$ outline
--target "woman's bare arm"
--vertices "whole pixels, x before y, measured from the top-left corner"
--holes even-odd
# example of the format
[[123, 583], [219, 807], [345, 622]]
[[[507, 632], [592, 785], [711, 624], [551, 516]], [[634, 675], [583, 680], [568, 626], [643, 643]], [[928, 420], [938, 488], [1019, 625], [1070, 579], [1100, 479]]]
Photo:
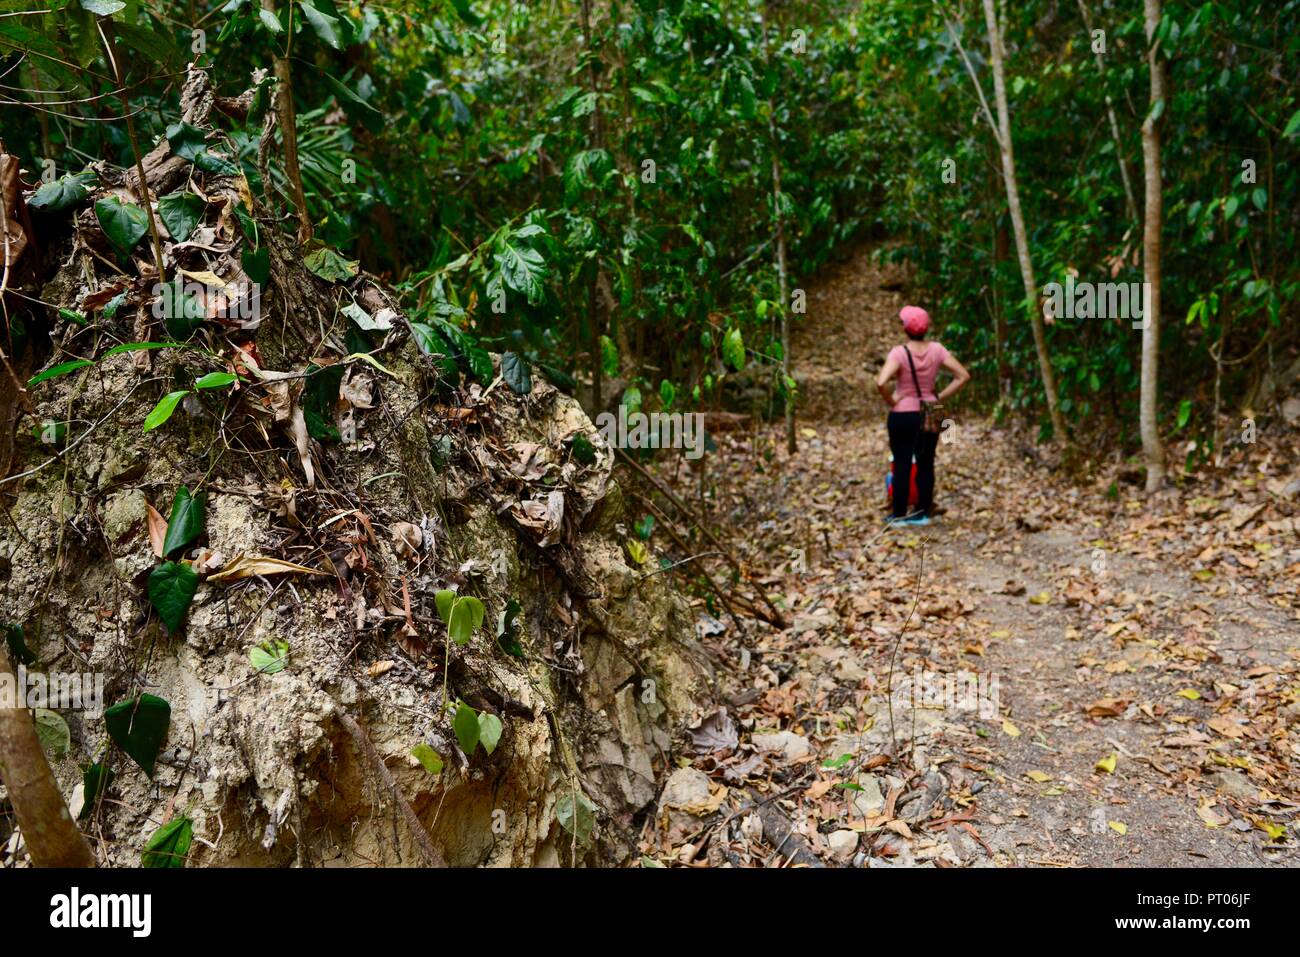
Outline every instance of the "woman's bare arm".
[[878, 392], [883, 400], [890, 409], [897, 403], [892, 382], [899, 368], [899, 364], [891, 353], [876, 379], [876, 385]]
[[971, 375], [959, 361], [949, 353], [942, 362], [942, 367], [951, 373], [953, 377], [952, 381], [936, 396], [941, 403], [956, 393], [970, 381]]

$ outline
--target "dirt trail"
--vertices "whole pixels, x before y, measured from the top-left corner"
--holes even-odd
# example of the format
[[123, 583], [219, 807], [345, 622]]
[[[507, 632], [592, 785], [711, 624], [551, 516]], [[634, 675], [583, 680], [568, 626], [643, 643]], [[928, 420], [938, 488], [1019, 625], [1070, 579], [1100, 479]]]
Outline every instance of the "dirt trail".
[[[1028, 442], [955, 409], [957, 424], [939, 448], [937, 501], [945, 511], [933, 527], [884, 531], [885, 413], [871, 381], [888, 348], [900, 341], [896, 317], [906, 289], [900, 271], [878, 267], [865, 248], [814, 283], [793, 350], [803, 371], [800, 453], [790, 462], [754, 454], [752, 440], [723, 443], [716, 495], [733, 508], [728, 520], [752, 528], [755, 564], [779, 570], [765, 581], [795, 617], [793, 629], [752, 640], [756, 663], [732, 679], [742, 728], [754, 735], [786, 730], [810, 742], [812, 755], [790, 759], [812, 782], [800, 799], [779, 802], [823, 858], [857, 866], [1294, 865], [1297, 834], [1297, 668], [1300, 616], [1277, 583], [1297, 569], [1293, 520], [1264, 510], [1234, 531], [1266, 566], [1247, 557], [1193, 573], [1239, 499], [1219, 497], [1220, 522], [1181, 492], [1147, 503], [1136, 488], [1075, 487], [1037, 462]], [[916, 710], [894, 709], [901, 754], [888, 763], [870, 756], [892, 751], [886, 691], [927, 670], [942, 678], [927, 682], [939, 698]], [[915, 749], [906, 743], [916, 720]]]

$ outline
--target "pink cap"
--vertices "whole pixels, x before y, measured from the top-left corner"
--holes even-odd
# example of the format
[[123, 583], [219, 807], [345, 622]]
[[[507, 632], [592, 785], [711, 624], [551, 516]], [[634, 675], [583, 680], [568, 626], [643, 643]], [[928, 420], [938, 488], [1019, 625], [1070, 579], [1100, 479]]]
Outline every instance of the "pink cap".
[[920, 307], [908, 305], [901, 309], [899, 315], [905, 330], [908, 334], [917, 335], [923, 334], [928, 330], [930, 323], [930, 318], [927, 312]]

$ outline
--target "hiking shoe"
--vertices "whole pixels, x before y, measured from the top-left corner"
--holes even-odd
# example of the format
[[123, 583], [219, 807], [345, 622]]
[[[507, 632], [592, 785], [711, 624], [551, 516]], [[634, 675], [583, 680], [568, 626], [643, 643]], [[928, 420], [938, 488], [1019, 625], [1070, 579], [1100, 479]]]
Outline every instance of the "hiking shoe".
[[895, 516], [887, 516], [883, 524], [885, 528], [903, 525], [908, 523], [906, 517]]
[[927, 526], [931, 524], [931, 519], [926, 513], [920, 513], [912, 515], [900, 520], [902, 524], [913, 526]]

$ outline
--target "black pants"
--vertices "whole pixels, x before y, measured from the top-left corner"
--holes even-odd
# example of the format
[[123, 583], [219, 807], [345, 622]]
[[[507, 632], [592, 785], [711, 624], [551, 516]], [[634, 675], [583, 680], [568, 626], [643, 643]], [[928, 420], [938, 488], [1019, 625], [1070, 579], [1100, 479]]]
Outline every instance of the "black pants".
[[887, 421], [890, 448], [893, 456], [893, 491], [892, 510], [895, 518], [907, 515], [912, 460], [915, 455], [917, 470], [918, 512], [927, 515], [932, 507], [935, 482], [935, 457], [939, 434], [922, 431], [922, 414], [918, 412], [890, 412]]

